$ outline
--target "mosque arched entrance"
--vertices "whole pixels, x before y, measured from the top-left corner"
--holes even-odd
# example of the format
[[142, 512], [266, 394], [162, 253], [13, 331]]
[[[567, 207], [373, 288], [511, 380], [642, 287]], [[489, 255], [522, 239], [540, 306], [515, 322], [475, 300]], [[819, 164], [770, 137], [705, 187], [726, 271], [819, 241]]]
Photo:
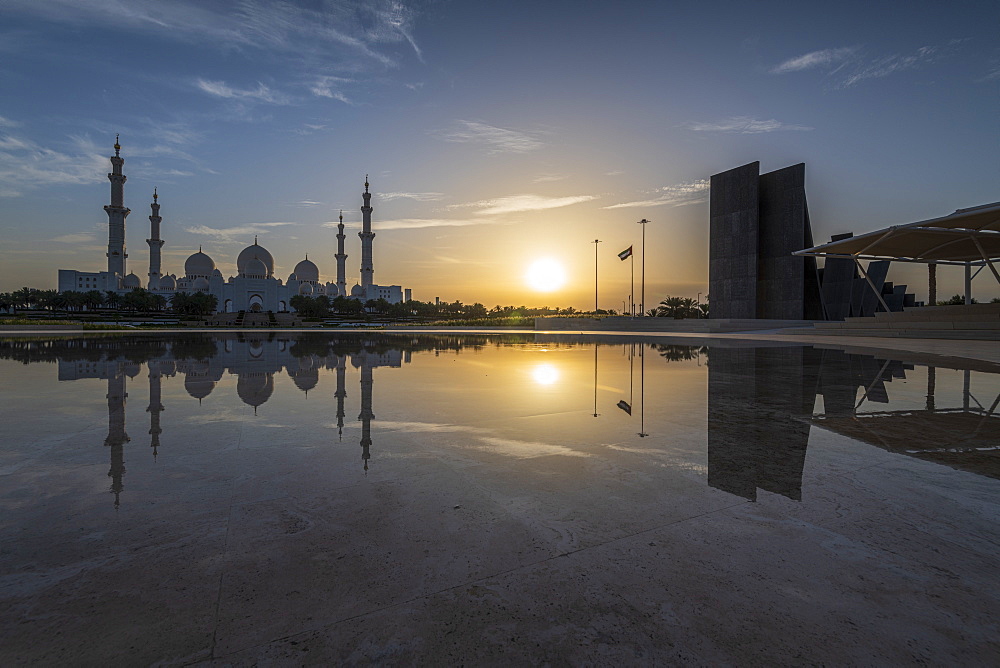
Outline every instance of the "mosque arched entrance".
[[287, 306], [285, 302], [286, 301], [279, 301], [278, 305], [279, 309], [278, 308], [279, 312], [283, 312], [287, 311]]
[[256, 313], [263, 311], [263, 300], [261, 296], [256, 294], [250, 296], [249, 303], [249, 311]]
[[224, 311], [227, 313], [232, 313], [233, 311], [233, 302], [231, 299], [227, 299], [224, 303]]

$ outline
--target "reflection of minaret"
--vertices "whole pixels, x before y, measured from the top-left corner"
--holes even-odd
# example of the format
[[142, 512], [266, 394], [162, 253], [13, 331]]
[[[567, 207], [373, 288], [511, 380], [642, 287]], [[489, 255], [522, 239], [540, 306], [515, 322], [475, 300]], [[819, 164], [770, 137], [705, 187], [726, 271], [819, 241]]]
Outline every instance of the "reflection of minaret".
[[371, 195], [368, 191], [369, 187], [368, 178], [366, 174], [365, 191], [363, 194], [364, 205], [361, 209], [363, 216], [363, 228], [359, 235], [362, 241], [361, 276], [361, 287], [366, 290], [365, 295], [367, 299], [367, 288], [373, 284], [373, 274], [372, 241], [375, 235], [371, 228], [371, 215], [373, 210], [370, 204]]
[[154, 460], [156, 458], [159, 445], [159, 436], [162, 431], [160, 427], [160, 414], [164, 409], [161, 400], [161, 372], [158, 360], [149, 360], [147, 364], [149, 375], [149, 405], [146, 410], [150, 413], [150, 429], [148, 433], [151, 435], [151, 440], [150, 445], [153, 449]]
[[344, 424], [345, 411], [344, 406], [345, 399], [347, 394], [345, 385], [346, 371], [346, 355], [338, 356], [336, 371], [337, 377], [337, 388], [335, 394], [337, 401], [337, 417], [338, 437], [342, 441], [342, 432]]
[[164, 243], [160, 236], [160, 224], [162, 219], [159, 213], [160, 206], [157, 201], [158, 199], [156, 188], [154, 188], [153, 201], [151, 205], [152, 214], [149, 218], [151, 224], [150, 231], [150, 238], [146, 240], [150, 248], [150, 258], [148, 278], [148, 289], [152, 291], [159, 289], [161, 261], [161, 249]]
[[821, 352], [805, 347], [775, 348], [732, 348], [712, 347], [709, 352], [708, 401], [708, 485], [750, 500], [756, 500], [758, 488], [782, 495], [794, 500], [801, 500], [801, 482], [810, 429], [809, 421], [815, 401]]
[[119, 155], [120, 147], [116, 134], [115, 155], [110, 158], [114, 171], [107, 176], [111, 182], [111, 204], [104, 207], [109, 219], [108, 266], [109, 279], [111, 283], [110, 287], [114, 289], [119, 288], [114, 278], [116, 273], [120, 278], [125, 276], [125, 260], [127, 256], [125, 246], [125, 219], [131, 211], [123, 205], [123, 186], [127, 179], [122, 172], [123, 159]]
[[361, 412], [358, 419], [362, 421], [362, 433], [361, 444], [364, 463], [364, 470], [368, 471], [368, 461], [370, 457], [369, 449], [372, 443], [370, 435], [371, 420], [375, 418], [372, 408], [372, 387], [373, 381], [372, 364], [366, 353], [362, 353], [361, 378]]
[[335, 256], [337, 263], [337, 285], [338, 295], [343, 297], [347, 296], [346, 275], [346, 260], [348, 256], [345, 252], [345, 240], [342, 210], [339, 219], [337, 238], [338, 240], [338, 251]]
[[124, 461], [124, 444], [131, 440], [125, 431], [126, 383], [126, 377], [120, 365], [113, 365], [113, 373], [109, 373], [107, 398], [108, 404], [109, 422], [108, 435], [105, 441], [105, 446], [111, 447], [111, 467], [107, 475], [113, 479], [110, 490], [115, 496], [115, 508], [119, 508], [120, 494], [123, 490], [123, 477], [125, 472]]
[[637, 433], [641, 437], [645, 437], [650, 434], [644, 432], [644, 350], [647, 344], [643, 343], [639, 343], [640, 367], [640, 432]]

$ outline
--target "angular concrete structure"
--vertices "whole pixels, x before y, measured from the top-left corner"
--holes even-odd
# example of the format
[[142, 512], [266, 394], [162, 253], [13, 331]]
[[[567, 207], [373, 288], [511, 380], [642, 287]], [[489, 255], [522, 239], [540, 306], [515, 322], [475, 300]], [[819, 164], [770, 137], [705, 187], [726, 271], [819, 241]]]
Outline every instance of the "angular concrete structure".
[[804, 185], [804, 162], [760, 176], [758, 161], [711, 176], [709, 293], [711, 318], [747, 318], [789, 320], [823, 320], [823, 311], [816, 263], [791, 255], [795, 251], [813, 244]]

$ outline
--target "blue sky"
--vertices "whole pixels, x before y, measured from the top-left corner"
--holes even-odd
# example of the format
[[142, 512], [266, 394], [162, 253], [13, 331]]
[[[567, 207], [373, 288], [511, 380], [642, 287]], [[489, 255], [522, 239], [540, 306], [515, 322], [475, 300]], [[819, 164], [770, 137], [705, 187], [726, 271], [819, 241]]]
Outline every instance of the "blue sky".
[[[707, 289], [708, 176], [757, 159], [766, 171], [805, 161], [810, 211], [817, 244], [842, 231], [863, 232], [1000, 200], [1000, 39], [1000, 5], [994, 2], [940, 3], [321, 2], [200, 2], [173, 0], [6, 0], [0, 10], [0, 290], [54, 286], [57, 268], [98, 270], [105, 266], [109, 157], [118, 131], [125, 160], [129, 269], [145, 278], [152, 187], [160, 189], [165, 270], [181, 274], [184, 258], [202, 245], [226, 274], [256, 233], [273, 254], [282, 278], [308, 252], [326, 280], [335, 275], [333, 224], [341, 207], [348, 225], [348, 278], [356, 281], [361, 250], [356, 234], [365, 173], [373, 186], [376, 282], [413, 287], [415, 298], [584, 307], [592, 302], [594, 238], [600, 238], [601, 306], [619, 307], [629, 291], [628, 263], [618, 262], [616, 252], [639, 241], [639, 218], [652, 219], [647, 229], [647, 304], [668, 294], [692, 296]], [[525, 267], [541, 256], [563, 263], [571, 279], [567, 287], [551, 294], [533, 293], [523, 282]], [[889, 279], [909, 283], [923, 299], [926, 270], [894, 266]], [[960, 290], [961, 270], [941, 269], [942, 294]], [[974, 284], [979, 298], [1000, 294], [985, 271]]]

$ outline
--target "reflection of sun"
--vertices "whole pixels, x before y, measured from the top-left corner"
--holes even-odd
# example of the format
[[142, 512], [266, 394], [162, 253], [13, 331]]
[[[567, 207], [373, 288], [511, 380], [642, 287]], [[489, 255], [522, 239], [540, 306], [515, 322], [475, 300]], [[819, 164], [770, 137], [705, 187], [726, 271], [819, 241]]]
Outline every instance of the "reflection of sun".
[[545, 258], [534, 261], [529, 267], [525, 276], [526, 283], [534, 290], [542, 292], [554, 291], [562, 287], [566, 281], [565, 272], [561, 264], [550, 258]]
[[559, 372], [557, 368], [551, 364], [544, 363], [536, 366], [532, 371], [532, 376], [536, 383], [543, 385], [550, 385], [556, 382], [559, 378]]

